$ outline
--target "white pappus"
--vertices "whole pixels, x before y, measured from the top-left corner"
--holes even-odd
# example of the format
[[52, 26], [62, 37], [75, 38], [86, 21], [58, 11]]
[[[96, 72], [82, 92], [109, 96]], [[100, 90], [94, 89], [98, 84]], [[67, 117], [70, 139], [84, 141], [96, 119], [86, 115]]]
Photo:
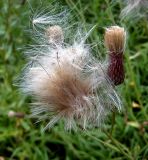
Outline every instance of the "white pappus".
[[79, 127], [84, 129], [96, 127], [100, 127], [104, 121], [108, 118], [108, 116], [114, 109], [121, 110], [121, 101], [107, 75], [106, 74], [106, 64], [99, 62], [99, 60], [92, 56], [91, 49], [88, 44], [85, 44], [85, 39], [89, 36], [90, 32], [85, 33], [85, 31], [81, 34], [82, 27], [81, 29], [79, 24], [76, 30], [72, 28], [77, 26], [69, 25], [66, 19], [70, 14], [66, 11], [55, 15], [51, 14], [37, 15], [33, 18], [33, 30], [37, 44], [31, 46], [25, 53], [30, 60], [21, 77], [21, 82], [20, 86], [24, 93], [33, 96], [33, 102], [31, 106], [32, 116], [38, 117], [38, 121], [44, 120], [48, 121], [44, 129], [50, 128], [60, 120], [63, 120], [65, 125], [65, 129], [71, 130], [72, 129], [76, 130]]

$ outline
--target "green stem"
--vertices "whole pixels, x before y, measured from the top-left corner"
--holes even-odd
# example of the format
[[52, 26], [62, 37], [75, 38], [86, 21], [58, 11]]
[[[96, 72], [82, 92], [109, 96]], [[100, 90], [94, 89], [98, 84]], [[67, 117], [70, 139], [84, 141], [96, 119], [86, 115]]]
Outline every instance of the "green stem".
[[127, 158], [130, 160], [133, 160], [133, 158], [131, 154], [128, 149], [129, 148], [127, 148], [121, 144], [121, 143], [117, 141], [109, 134], [105, 131], [104, 133], [105, 133], [107, 137], [111, 140], [113, 144], [108, 143], [110, 142], [105, 142], [99, 139], [94, 136], [87, 133], [86, 134], [87, 136], [99, 142], [100, 143], [101, 143], [105, 146], [111, 149], [116, 151], [117, 152], [121, 153]]
[[128, 159], [133, 160], [133, 158], [130, 152], [127, 147], [123, 146], [121, 143], [116, 140], [111, 136], [110, 137], [110, 133], [109, 135], [106, 131], [104, 132], [107, 136], [112, 142], [120, 151], [123, 155], [125, 155]]
[[[146, 119], [147, 117], [147, 116], [144, 110], [144, 107], [141, 100], [141, 95], [138, 90], [137, 86], [136, 84], [134, 88], [137, 98], [137, 99], [142, 109], [143, 114], [145, 117]], [[132, 80], [133, 81], [135, 82], [135, 78], [134, 73], [131, 67], [131, 64], [129, 58], [129, 54], [127, 51], [127, 55], [126, 60], [128, 65], [128, 69]]]
[[[74, 0], [66, 0], [67, 4], [72, 8], [73, 6], [73, 8], [76, 12], [78, 15], [79, 13], [80, 19], [83, 21], [81, 22], [85, 24], [86, 22], [83, 14], [82, 13], [82, 9], [79, 9], [76, 4], [76, 3], [72, 1]], [[79, 3], [80, 3], [80, 2], [79, 1]]]
[[114, 18], [111, 8], [111, 5], [109, 1], [107, 0], [105, 0], [107, 7], [108, 12], [107, 12], [109, 17], [110, 17], [111, 20], [114, 25], [116, 24]]
[[116, 115], [114, 111], [112, 114], [112, 121], [110, 133], [110, 135], [111, 137], [114, 129], [115, 119]]

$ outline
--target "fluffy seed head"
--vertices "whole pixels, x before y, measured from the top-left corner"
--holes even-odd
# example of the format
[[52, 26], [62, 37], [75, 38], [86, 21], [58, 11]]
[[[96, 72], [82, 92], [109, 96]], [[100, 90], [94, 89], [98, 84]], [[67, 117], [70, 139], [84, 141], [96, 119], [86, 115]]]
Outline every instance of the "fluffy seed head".
[[124, 28], [117, 26], [113, 26], [111, 27], [106, 29], [104, 38], [105, 40], [105, 44], [110, 53], [118, 54], [123, 53], [125, 45], [126, 33], [124, 29]]
[[8, 113], [8, 117], [14, 117], [15, 116], [15, 112], [13, 111], [9, 111]]
[[121, 103], [119, 98], [107, 77], [104, 71], [104, 65], [99, 62], [90, 56], [88, 47], [87, 49], [84, 44], [76, 44], [68, 48], [59, 48], [52, 51], [51, 55], [46, 55], [40, 56], [36, 58], [36, 62], [26, 70], [23, 78], [22, 87], [25, 93], [32, 95], [35, 99], [35, 103], [32, 104], [32, 115], [39, 118], [39, 122], [41, 120], [48, 119], [49, 121], [45, 129], [50, 128], [61, 119], [65, 122], [65, 129], [75, 129], [79, 126], [84, 129], [89, 128], [96, 127], [100, 127], [107, 118], [109, 113], [116, 108], [120, 110], [121, 108]]
[[46, 31], [46, 35], [49, 41], [49, 43], [55, 44], [58, 45], [56, 44], [61, 44], [62, 43], [64, 39], [63, 32], [61, 27], [57, 25], [52, 26], [48, 27]]
[[[50, 14], [47, 18], [46, 15], [42, 15], [43, 18], [37, 17], [42, 25], [46, 22], [50, 27], [48, 28], [45, 26], [44, 34], [42, 33], [38, 35], [44, 35], [43, 37], [39, 36], [37, 37], [38, 39], [39, 45], [34, 45], [26, 54], [32, 55], [31, 56], [30, 60], [25, 70], [21, 79], [22, 80], [21, 85], [22, 90], [27, 94], [32, 96], [35, 99], [31, 106], [32, 116], [38, 117], [39, 121], [44, 120], [48, 121], [45, 129], [50, 128], [60, 120], [65, 121], [65, 129], [75, 129], [78, 127], [85, 129], [87, 128], [98, 127], [108, 118], [109, 113], [113, 111], [114, 109], [121, 110], [121, 104], [120, 100], [111, 83], [107, 76], [106, 70], [106, 66], [104, 63], [100, 62], [93, 57], [91, 52], [91, 48], [85, 44], [85, 40], [91, 32], [82, 32], [78, 26], [78, 32], [73, 33], [74, 29], [69, 27], [69, 31], [63, 36], [62, 30], [66, 30], [66, 29], [56, 24], [57, 16], [55, 20]], [[67, 40], [63, 45], [57, 45], [63, 42], [63, 38]], [[59, 14], [62, 22], [63, 22], [62, 18], [63, 14]], [[50, 44], [54, 44], [58, 47], [52, 47], [54, 46]], [[52, 19], [54, 19], [54, 23], [51, 23]], [[38, 27], [38, 23], [36, 23], [36, 27]], [[46, 39], [44, 37], [46, 33]]]

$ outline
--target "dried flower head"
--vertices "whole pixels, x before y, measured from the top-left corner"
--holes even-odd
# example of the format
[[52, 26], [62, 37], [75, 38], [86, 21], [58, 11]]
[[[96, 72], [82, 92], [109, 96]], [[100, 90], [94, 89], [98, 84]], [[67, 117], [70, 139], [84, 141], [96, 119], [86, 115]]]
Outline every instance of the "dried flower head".
[[22, 112], [18, 112], [10, 111], [8, 113], [8, 117], [13, 118], [13, 117], [20, 118], [24, 118], [25, 116], [26, 115]]
[[112, 81], [114, 85], [118, 85], [122, 83], [123, 83], [124, 79], [124, 75], [123, 58], [123, 54], [125, 46], [126, 33], [124, 29], [124, 28], [117, 26], [113, 26], [111, 27], [106, 29], [105, 36], [104, 35], [105, 43], [105, 44], [108, 50], [109, 56], [108, 77], [109, 75], [110, 80]]
[[[42, 19], [37, 16], [40, 21], [40, 24], [44, 24], [46, 21], [47, 28], [46, 25], [43, 33], [38, 34], [43, 36], [37, 36], [39, 44], [34, 46], [25, 53], [31, 55], [30, 60], [27, 66], [21, 79], [21, 87], [24, 92], [34, 97], [34, 103], [32, 103], [32, 116], [38, 117], [39, 121], [42, 120], [47, 120], [49, 121], [44, 129], [50, 128], [61, 119], [65, 122], [65, 129], [76, 129], [79, 127], [84, 129], [88, 128], [97, 127], [101, 125], [108, 117], [109, 113], [115, 109], [121, 110], [121, 102], [110, 81], [107, 76], [106, 69], [106, 65], [105, 65], [94, 58], [91, 53], [91, 48], [85, 44], [85, 40], [88, 36], [90, 32], [86, 33], [85, 32], [81, 33], [78, 26], [77, 32], [73, 33], [73, 29], [69, 27], [69, 34], [63, 35], [65, 33], [63, 31], [65, 28], [57, 22], [55, 25], [55, 19], [50, 16], [46, 18], [47, 14], [41, 17], [44, 17], [43, 22], [41, 21]], [[66, 38], [68, 40], [73, 43], [64, 42]], [[62, 16], [60, 16], [60, 20], [62, 21]], [[54, 19], [54, 23], [52, 23], [52, 19]]]
[[49, 43], [56, 44], [56, 45], [60, 45], [63, 41], [64, 40], [62, 28], [58, 25], [56, 25], [48, 27], [46, 31], [46, 35], [49, 40]]
[[125, 43], [126, 33], [124, 29], [124, 28], [117, 26], [112, 26], [108, 28], [106, 28], [105, 37], [104, 35], [105, 43], [105, 44], [107, 48], [108, 49], [110, 54], [112, 53], [117, 54], [123, 53], [125, 47]]

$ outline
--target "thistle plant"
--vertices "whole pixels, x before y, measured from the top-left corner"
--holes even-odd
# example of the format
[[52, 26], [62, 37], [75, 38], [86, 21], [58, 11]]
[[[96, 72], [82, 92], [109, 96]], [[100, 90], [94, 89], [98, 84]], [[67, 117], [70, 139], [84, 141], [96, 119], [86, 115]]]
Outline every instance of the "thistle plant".
[[[108, 117], [110, 113], [116, 110], [120, 111], [122, 108], [121, 101], [115, 90], [114, 86], [122, 83], [124, 78], [123, 61], [123, 54], [125, 43], [125, 32], [123, 28], [116, 26], [108, 28], [105, 34], [105, 43], [109, 53], [109, 63], [107, 69], [105, 63], [100, 61], [93, 56], [90, 45], [84, 43], [91, 32], [81, 32], [83, 28], [78, 25], [76, 30], [74, 29], [67, 24], [68, 31], [63, 27], [61, 22], [65, 22], [65, 17], [60, 14], [50, 15], [48, 14], [37, 16], [37, 19], [33, 18], [33, 23], [35, 34], [36, 41], [40, 44], [31, 47], [26, 53], [29, 58], [29, 62], [21, 78], [21, 87], [24, 92], [34, 98], [34, 101], [31, 106], [32, 116], [38, 117], [38, 121], [44, 120], [48, 120], [48, 122], [44, 129], [50, 128], [60, 120], [64, 121], [65, 127], [68, 130], [80, 128], [84, 129], [102, 126]], [[75, 30], [75, 33], [71, 32]]]

